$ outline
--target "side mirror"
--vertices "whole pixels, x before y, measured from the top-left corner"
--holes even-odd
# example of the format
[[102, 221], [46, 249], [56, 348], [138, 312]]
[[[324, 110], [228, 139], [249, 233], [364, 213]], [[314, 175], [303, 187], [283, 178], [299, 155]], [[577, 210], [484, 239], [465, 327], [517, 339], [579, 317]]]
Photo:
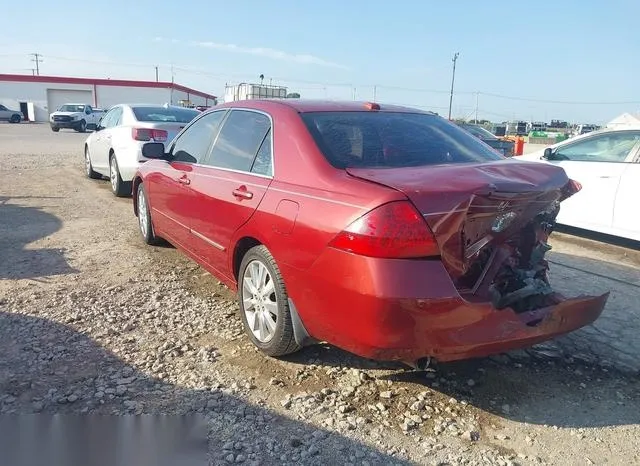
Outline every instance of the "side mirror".
[[543, 159], [548, 160], [552, 160], [553, 158], [553, 149], [551, 148], [546, 148], [542, 157]]
[[168, 159], [168, 155], [165, 152], [164, 143], [145, 143], [142, 147], [142, 154], [145, 158], [152, 159]]

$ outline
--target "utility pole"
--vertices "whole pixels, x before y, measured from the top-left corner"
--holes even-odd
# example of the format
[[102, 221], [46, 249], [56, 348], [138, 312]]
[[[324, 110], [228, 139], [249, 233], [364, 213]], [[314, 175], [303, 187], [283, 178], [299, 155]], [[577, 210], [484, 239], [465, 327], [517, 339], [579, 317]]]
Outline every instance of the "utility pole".
[[452, 78], [451, 87], [450, 97], [449, 108], [448, 119], [451, 120], [452, 103], [454, 90], [455, 73], [456, 69], [456, 62], [459, 56], [459, 52], [456, 52], [452, 58], [453, 66]]
[[157, 66], [155, 66], [155, 74], [156, 82], [159, 82], [159, 67]]
[[40, 64], [43, 60], [39, 57], [41, 57], [41, 55], [37, 53], [36, 53], [29, 54], [34, 57], [31, 61], [35, 62], [36, 70], [36, 75], [40, 76], [39, 69], [39, 62]]
[[478, 116], [479, 98], [479, 92], [476, 92], [476, 96], [475, 113], [475, 124], [479, 123], [478, 122]]

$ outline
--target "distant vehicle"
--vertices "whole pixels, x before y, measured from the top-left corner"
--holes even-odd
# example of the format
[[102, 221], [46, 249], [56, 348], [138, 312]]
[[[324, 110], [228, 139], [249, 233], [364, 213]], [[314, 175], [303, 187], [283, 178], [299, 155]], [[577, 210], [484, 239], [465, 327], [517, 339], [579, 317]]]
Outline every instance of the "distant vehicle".
[[546, 123], [542, 122], [532, 122], [527, 126], [529, 127], [529, 131], [540, 131], [540, 132], [544, 131], [548, 128], [547, 127]]
[[509, 157], [514, 155], [514, 147], [515, 145], [513, 141], [499, 138], [483, 127], [478, 125], [463, 123], [458, 124], [464, 129], [490, 146], [505, 156]]
[[522, 160], [530, 160], [555, 165], [564, 169], [570, 178], [582, 184], [582, 190], [564, 202], [557, 218], [557, 223], [578, 228], [640, 241], [640, 218], [638, 204], [640, 197], [640, 128], [635, 129], [605, 129], [577, 136], [551, 146], [544, 150], [518, 157]]
[[589, 124], [582, 124], [577, 126], [573, 134], [576, 136], [585, 134], [598, 130], [599, 128], [598, 126]]
[[93, 133], [85, 140], [84, 151], [86, 176], [94, 179], [109, 176], [113, 193], [118, 196], [126, 196], [131, 194], [131, 180], [140, 163], [146, 161], [140, 149], [145, 142], [156, 142], [161, 143], [170, 142], [187, 123], [200, 114], [197, 110], [166, 105], [129, 105], [123, 104], [112, 107], [104, 116]]
[[524, 136], [528, 134], [527, 127], [527, 121], [513, 121], [507, 123], [507, 127], [506, 131], [508, 136], [509, 135]]
[[88, 129], [94, 129], [103, 115], [102, 110], [94, 109], [89, 104], [74, 104], [72, 103], [63, 105], [50, 115], [50, 124], [52, 131], [57, 132], [62, 128], [73, 129], [78, 132], [84, 132]]
[[565, 129], [569, 127], [569, 126], [568, 122], [560, 120], [551, 120], [550, 125], [549, 123], [549, 128], [560, 129]]
[[442, 362], [484, 356], [533, 345], [592, 323], [601, 314], [609, 295], [566, 298], [553, 291], [547, 279], [547, 263], [543, 258], [558, 206], [578, 188], [562, 169], [504, 157], [444, 118], [415, 109], [364, 102], [318, 102], [289, 99], [226, 103], [198, 116], [168, 146], [150, 142], [141, 149], [152, 160], [140, 165], [133, 184], [133, 208], [143, 240], [149, 244], [166, 239], [238, 293], [239, 314], [249, 339], [258, 349], [271, 356], [290, 354], [312, 341], [324, 341], [369, 359], [402, 361], [421, 368], [431, 356]]
[[7, 121], [11, 123], [20, 123], [24, 118], [23, 112], [8, 109], [6, 106], [0, 104], [0, 121]]
[[264, 99], [286, 99], [288, 91], [286, 87], [259, 84], [241, 83], [241, 84], [225, 87], [224, 102], [232, 102], [241, 100]]

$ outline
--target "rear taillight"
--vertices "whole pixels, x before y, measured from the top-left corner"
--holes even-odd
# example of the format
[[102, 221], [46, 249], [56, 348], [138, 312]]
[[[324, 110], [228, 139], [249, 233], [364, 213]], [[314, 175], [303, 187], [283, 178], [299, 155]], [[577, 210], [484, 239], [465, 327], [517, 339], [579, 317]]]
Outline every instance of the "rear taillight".
[[168, 135], [167, 131], [163, 130], [147, 128], [132, 128], [132, 139], [139, 141], [149, 141], [153, 140], [156, 142], [166, 142]]
[[331, 241], [330, 246], [334, 248], [365, 256], [384, 258], [415, 258], [435, 256], [439, 256], [439, 249], [433, 234], [420, 213], [407, 201], [395, 201], [383, 205], [369, 212], [352, 223]]

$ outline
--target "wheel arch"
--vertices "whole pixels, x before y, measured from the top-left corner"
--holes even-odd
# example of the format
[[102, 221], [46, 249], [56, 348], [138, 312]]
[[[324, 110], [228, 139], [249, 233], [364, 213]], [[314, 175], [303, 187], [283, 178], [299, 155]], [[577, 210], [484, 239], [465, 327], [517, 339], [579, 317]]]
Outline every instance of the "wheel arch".
[[244, 257], [248, 251], [254, 247], [265, 244], [253, 236], [243, 236], [236, 242], [233, 251], [232, 258], [232, 270], [233, 276], [238, 283], [239, 278], [240, 266]]

